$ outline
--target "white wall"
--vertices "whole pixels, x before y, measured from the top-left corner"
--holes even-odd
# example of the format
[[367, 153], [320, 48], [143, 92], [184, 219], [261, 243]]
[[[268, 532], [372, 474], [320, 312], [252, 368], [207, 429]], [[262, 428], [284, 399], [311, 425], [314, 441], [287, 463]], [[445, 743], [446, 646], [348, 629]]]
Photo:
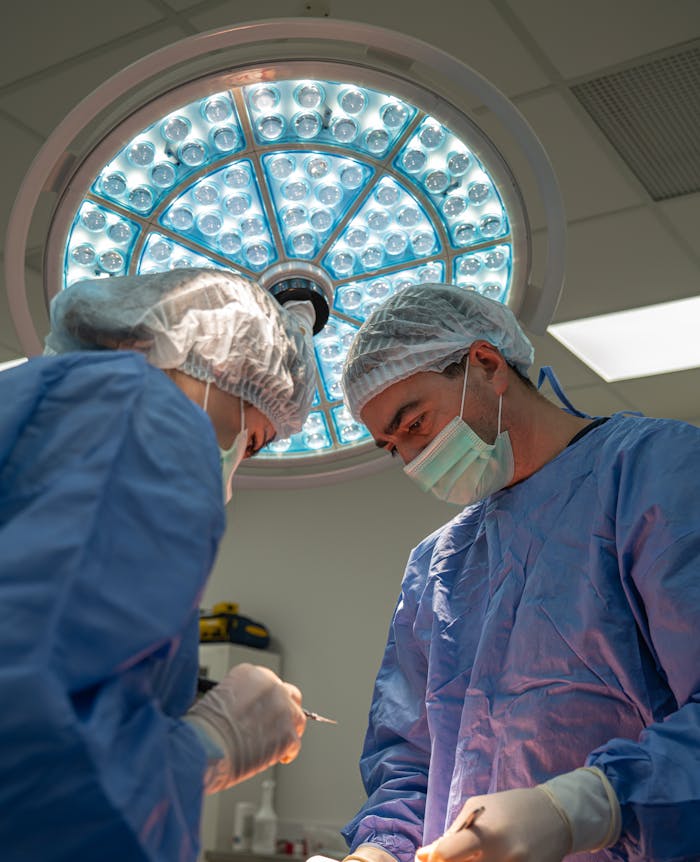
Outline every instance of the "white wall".
[[229, 525], [204, 600], [206, 605], [229, 599], [240, 603], [240, 612], [264, 623], [281, 646], [284, 677], [301, 688], [306, 706], [340, 721], [337, 727], [308, 722], [302, 752], [293, 764], [278, 769], [277, 806], [279, 819], [341, 826], [353, 816], [365, 798], [357, 767], [375, 675], [383, 652], [390, 617], [396, 601], [407, 556], [416, 543], [459, 511], [419, 491], [402, 473], [399, 459], [386, 470], [369, 477], [318, 488], [271, 491], [236, 490], [228, 511]]

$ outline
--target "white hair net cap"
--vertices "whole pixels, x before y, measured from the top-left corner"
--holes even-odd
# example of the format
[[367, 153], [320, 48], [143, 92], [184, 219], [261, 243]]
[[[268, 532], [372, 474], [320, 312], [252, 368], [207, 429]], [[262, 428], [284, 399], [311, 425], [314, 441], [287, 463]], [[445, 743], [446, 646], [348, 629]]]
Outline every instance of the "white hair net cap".
[[347, 406], [354, 418], [358, 419], [365, 404], [391, 385], [418, 372], [442, 372], [448, 365], [460, 361], [473, 342], [482, 339], [497, 347], [508, 363], [525, 375], [533, 360], [534, 350], [510, 309], [500, 303], [454, 285], [426, 283], [407, 288], [391, 297], [369, 316], [356, 335], [345, 360], [342, 380]]
[[287, 437], [300, 430], [310, 410], [316, 386], [312, 329], [304, 315], [288, 311], [256, 283], [223, 270], [180, 269], [162, 273], [80, 281], [58, 294], [51, 303], [51, 330], [46, 339], [46, 355], [93, 349], [132, 349], [143, 353], [150, 364], [163, 369], [177, 369], [197, 379], [207, 381], [257, 407], [273, 424], [279, 437]]

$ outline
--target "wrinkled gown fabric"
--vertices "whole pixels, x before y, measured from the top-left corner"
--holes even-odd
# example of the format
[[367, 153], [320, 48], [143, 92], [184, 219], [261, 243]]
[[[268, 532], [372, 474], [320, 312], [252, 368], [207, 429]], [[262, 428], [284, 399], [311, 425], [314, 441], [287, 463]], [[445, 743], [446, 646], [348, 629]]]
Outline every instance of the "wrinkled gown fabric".
[[193, 729], [180, 719], [194, 699], [198, 662], [198, 605], [224, 526], [218, 447], [210, 421], [164, 374], [134, 353], [94, 352], [35, 359], [0, 375], [0, 766], [0, 855], [5, 862], [63, 862], [98, 858], [104, 862], [193, 862], [196, 856], [206, 754]]

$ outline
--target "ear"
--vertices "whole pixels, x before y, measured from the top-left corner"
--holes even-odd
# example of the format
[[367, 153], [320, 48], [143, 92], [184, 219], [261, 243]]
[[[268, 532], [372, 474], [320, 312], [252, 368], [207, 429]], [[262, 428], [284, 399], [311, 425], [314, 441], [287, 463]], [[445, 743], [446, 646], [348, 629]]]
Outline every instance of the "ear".
[[509, 384], [508, 365], [501, 353], [496, 347], [484, 340], [477, 340], [470, 349], [470, 364], [477, 364], [484, 372], [486, 380], [490, 382], [497, 396], [503, 395], [507, 389]]

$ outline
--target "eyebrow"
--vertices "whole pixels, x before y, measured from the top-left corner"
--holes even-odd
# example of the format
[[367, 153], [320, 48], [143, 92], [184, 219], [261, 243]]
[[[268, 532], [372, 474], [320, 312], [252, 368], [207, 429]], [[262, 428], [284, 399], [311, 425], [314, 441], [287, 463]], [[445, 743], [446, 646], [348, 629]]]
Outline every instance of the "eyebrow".
[[[383, 434], [388, 436], [394, 433], [401, 424], [406, 413], [411, 410], [420, 405], [420, 399], [414, 399], [398, 408], [393, 417], [384, 430]], [[375, 444], [378, 448], [385, 448], [387, 444], [386, 441], [376, 439]]]

